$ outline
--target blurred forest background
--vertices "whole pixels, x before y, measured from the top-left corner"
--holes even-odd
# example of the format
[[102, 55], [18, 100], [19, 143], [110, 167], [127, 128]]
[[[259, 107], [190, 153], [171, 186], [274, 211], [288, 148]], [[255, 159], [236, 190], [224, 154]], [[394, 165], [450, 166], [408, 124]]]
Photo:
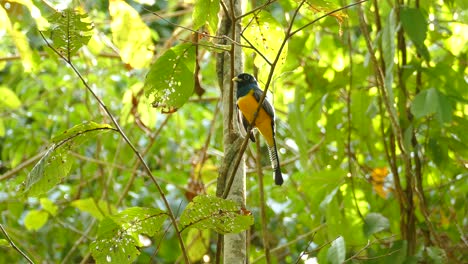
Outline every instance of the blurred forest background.
[[[219, 219], [213, 215], [214, 223], [195, 226], [195, 215], [181, 216], [194, 197], [207, 214], [216, 193], [216, 181], [223, 156], [223, 127], [220, 98], [221, 94], [216, 73], [216, 54], [229, 51], [232, 42], [221, 45], [216, 37], [218, 18], [230, 1], [206, 0], [62, 1], [0, 0], [0, 224], [0, 263], [18, 263], [30, 261], [36, 263], [88, 263], [92, 262], [183, 263], [185, 257], [194, 263], [214, 263]], [[250, 144], [244, 155], [247, 168], [247, 205], [244, 212], [231, 217], [240, 224], [227, 232], [248, 230], [247, 252], [249, 263], [462, 263], [468, 259], [468, 180], [468, 94], [467, 75], [468, 3], [463, 0], [404, 0], [386, 1], [370, 0], [314, 21], [321, 16], [354, 2], [341, 0], [259, 0], [243, 2], [245, 16], [240, 18], [245, 29], [241, 43], [245, 54], [245, 72], [255, 73], [262, 88], [267, 81], [270, 69], [264, 60], [279, 53], [279, 44], [287, 37], [287, 44], [275, 69], [269, 89], [277, 114], [277, 140], [285, 181], [282, 187], [274, 186], [265, 141], [260, 140], [261, 160], [257, 160], [256, 144]], [[147, 76], [163, 83], [168, 75], [177, 86], [148, 88]], [[181, 59], [184, 69], [176, 74], [166, 72], [181, 66], [173, 61]], [[263, 184], [259, 184], [258, 166], [263, 167]], [[291, 34], [284, 35], [294, 17]], [[128, 142], [142, 155], [140, 160]]]

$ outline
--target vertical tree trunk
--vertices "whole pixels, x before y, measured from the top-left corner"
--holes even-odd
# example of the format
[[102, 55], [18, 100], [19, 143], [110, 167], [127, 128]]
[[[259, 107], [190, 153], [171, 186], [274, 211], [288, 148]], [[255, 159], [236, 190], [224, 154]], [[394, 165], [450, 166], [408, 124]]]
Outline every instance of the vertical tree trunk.
[[[232, 78], [243, 71], [243, 58], [241, 48], [232, 43], [231, 51], [220, 54], [217, 59], [217, 69], [218, 79], [222, 94], [224, 147], [225, 159], [223, 165], [224, 169], [218, 180], [218, 196], [224, 192], [225, 185], [231, 173], [230, 165], [233, 163], [233, 153], [238, 153], [239, 144], [233, 144], [239, 139], [238, 126], [236, 116], [235, 89]], [[233, 0], [225, 2], [227, 12], [222, 12], [222, 19], [218, 31], [218, 36], [226, 36], [240, 43], [240, 31], [241, 29], [240, 20], [236, 21], [233, 19], [242, 13], [241, 6], [241, 0]], [[224, 263], [234, 264], [239, 263], [246, 263], [246, 232], [242, 232], [238, 234], [228, 234], [224, 236]], [[241, 162], [241, 164], [237, 171], [227, 199], [234, 200], [245, 208], [245, 162]]]

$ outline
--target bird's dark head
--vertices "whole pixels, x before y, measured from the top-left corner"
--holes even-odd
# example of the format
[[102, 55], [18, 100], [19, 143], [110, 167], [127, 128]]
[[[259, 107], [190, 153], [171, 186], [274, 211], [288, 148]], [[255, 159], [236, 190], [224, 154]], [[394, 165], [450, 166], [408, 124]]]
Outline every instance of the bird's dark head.
[[233, 81], [237, 82], [238, 86], [237, 87], [237, 96], [238, 98], [243, 96], [247, 94], [251, 89], [258, 88], [258, 85], [256, 79], [251, 75], [246, 73], [242, 73], [232, 79]]

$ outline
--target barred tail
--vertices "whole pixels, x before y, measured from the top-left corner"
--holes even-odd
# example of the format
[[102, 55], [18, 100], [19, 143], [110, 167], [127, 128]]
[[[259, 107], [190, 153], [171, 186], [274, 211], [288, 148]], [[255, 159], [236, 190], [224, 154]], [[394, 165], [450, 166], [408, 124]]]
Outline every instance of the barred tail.
[[277, 151], [276, 142], [274, 138], [273, 139], [273, 146], [268, 146], [270, 157], [272, 167], [274, 171], [274, 177], [276, 186], [277, 185], [282, 185], [284, 181], [282, 176], [279, 159], [278, 160], [278, 155]]

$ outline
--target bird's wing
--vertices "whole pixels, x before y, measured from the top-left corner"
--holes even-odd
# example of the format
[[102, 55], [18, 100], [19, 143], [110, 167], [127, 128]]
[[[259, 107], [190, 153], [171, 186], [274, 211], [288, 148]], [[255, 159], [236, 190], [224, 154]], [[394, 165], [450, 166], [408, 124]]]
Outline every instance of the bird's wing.
[[[240, 123], [242, 123], [241, 132], [243, 135], [244, 137], [247, 133], [247, 131], [250, 124], [246, 118], [244, 116], [240, 110], [238, 108], [238, 118], [240, 119]], [[249, 136], [252, 142], [255, 142], [254, 132], [253, 129], [252, 129]]]
[[[273, 106], [271, 104], [268, 100], [268, 98], [265, 98], [265, 99], [263, 102], [262, 106], [268, 115], [272, 117], [272, 122], [274, 122], [273, 120], [275, 115]], [[254, 90], [254, 96], [258, 103], [258, 100], [259, 102], [262, 96], [263, 92], [263, 91], [257, 87]]]

